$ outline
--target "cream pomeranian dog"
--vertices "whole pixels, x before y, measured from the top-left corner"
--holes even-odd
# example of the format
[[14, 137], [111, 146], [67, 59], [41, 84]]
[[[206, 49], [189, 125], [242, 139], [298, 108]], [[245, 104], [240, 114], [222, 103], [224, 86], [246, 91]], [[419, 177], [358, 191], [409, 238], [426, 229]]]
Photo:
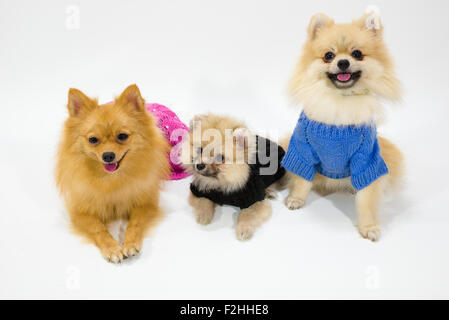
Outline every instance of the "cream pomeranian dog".
[[356, 205], [358, 216], [358, 228], [362, 237], [375, 241], [381, 236], [378, 218], [378, 207], [383, 194], [388, 188], [396, 183], [402, 175], [403, 157], [400, 151], [389, 141], [377, 136], [376, 124], [382, 115], [381, 100], [399, 101], [401, 96], [401, 88], [395, 74], [393, 63], [383, 39], [383, 28], [378, 12], [370, 10], [359, 19], [349, 24], [337, 24], [330, 18], [322, 13], [312, 17], [307, 31], [308, 36], [301, 55], [289, 84], [289, 92], [295, 105], [301, 105], [303, 110], [290, 142], [289, 148], [283, 162], [284, 167], [288, 170], [289, 183], [289, 194], [286, 200], [287, 207], [292, 210], [298, 209], [305, 205], [307, 196], [312, 189], [323, 195], [338, 191], [348, 191], [356, 194]]
[[181, 159], [186, 170], [193, 173], [193, 180], [190, 186], [189, 203], [192, 207], [198, 223], [204, 225], [211, 223], [217, 206], [227, 205], [241, 208], [236, 228], [236, 235], [239, 240], [247, 240], [251, 238], [256, 230], [271, 216], [271, 205], [268, 199], [275, 197], [276, 189], [280, 189], [284, 181], [285, 171], [280, 164], [285, 152], [283, 148], [270, 140], [253, 134], [243, 123], [230, 117], [220, 116], [212, 114], [196, 115], [190, 125], [191, 132], [183, 144]]

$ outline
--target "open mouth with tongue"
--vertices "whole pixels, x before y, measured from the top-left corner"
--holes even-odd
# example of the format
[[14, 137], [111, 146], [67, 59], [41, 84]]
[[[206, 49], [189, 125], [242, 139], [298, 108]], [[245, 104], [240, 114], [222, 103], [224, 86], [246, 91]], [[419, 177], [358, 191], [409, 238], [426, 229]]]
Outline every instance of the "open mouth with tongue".
[[342, 88], [342, 89], [351, 87], [360, 79], [361, 75], [361, 71], [360, 71], [352, 73], [346, 72], [345, 72], [334, 74], [328, 73], [329, 78], [334, 84], [337, 88]]
[[122, 161], [128, 152], [130, 150], [126, 151], [120, 160], [116, 162], [112, 163], [107, 163], [103, 164], [104, 166], [105, 171], [109, 172], [113, 172], [117, 170], [118, 170], [119, 167]]

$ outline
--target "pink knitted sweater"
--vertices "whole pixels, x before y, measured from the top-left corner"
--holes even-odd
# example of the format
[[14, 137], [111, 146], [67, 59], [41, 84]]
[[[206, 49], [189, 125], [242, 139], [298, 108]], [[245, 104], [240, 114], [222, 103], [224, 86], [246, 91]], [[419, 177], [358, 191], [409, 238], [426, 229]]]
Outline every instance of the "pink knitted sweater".
[[146, 109], [156, 118], [158, 126], [172, 147], [169, 155], [168, 156], [172, 169], [170, 179], [173, 180], [177, 180], [182, 179], [190, 175], [180, 164], [179, 156], [181, 149], [181, 143], [186, 135], [189, 133], [189, 129], [177, 116], [173, 111], [162, 105], [155, 103], [146, 103]]

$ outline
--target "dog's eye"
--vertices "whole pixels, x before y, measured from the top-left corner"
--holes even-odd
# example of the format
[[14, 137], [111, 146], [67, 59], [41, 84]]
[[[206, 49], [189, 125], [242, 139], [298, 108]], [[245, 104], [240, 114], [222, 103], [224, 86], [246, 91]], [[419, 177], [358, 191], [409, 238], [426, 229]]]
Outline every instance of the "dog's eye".
[[362, 60], [363, 58], [363, 54], [360, 50], [356, 50], [352, 52], [352, 57], [353, 57], [358, 60]]
[[326, 62], [330, 62], [335, 58], [335, 54], [332, 52], [327, 52], [324, 57], [324, 61]]
[[216, 155], [215, 159], [216, 163], [221, 163], [219, 164], [223, 163], [223, 155], [221, 154], [217, 154], [219, 155]]
[[119, 133], [121, 134], [118, 134], [117, 139], [122, 142], [126, 141], [128, 138], [128, 134], [123, 133]]
[[91, 136], [93, 137], [89, 137], [89, 139], [88, 139], [90, 144], [96, 144], [100, 141], [99, 140], [97, 137]]

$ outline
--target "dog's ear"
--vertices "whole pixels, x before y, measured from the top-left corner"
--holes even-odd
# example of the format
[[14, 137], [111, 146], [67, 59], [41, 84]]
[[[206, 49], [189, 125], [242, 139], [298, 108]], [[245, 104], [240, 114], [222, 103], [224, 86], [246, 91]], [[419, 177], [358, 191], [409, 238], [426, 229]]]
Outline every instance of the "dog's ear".
[[84, 93], [77, 89], [71, 88], [68, 94], [68, 104], [67, 106], [70, 116], [75, 117], [79, 117], [87, 114], [93, 110], [98, 106], [97, 100], [88, 98]]
[[367, 30], [371, 32], [376, 35], [381, 35], [383, 27], [381, 21], [379, 9], [375, 7], [368, 7], [365, 14], [356, 22], [362, 29]]
[[207, 115], [201, 114], [197, 115], [195, 115], [191, 120], [189, 124], [190, 131], [200, 126], [201, 122], [207, 117]]
[[136, 84], [132, 84], [126, 88], [120, 96], [120, 97], [116, 99], [116, 103], [118, 103], [124, 106], [129, 106], [135, 111], [144, 111], [145, 109], [145, 101], [142, 97], [139, 89]]
[[312, 40], [316, 39], [318, 32], [322, 29], [326, 27], [330, 26], [334, 24], [334, 21], [326, 15], [321, 13], [313, 16], [310, 21], [308, 28], [308, 31], [309, 39]]

